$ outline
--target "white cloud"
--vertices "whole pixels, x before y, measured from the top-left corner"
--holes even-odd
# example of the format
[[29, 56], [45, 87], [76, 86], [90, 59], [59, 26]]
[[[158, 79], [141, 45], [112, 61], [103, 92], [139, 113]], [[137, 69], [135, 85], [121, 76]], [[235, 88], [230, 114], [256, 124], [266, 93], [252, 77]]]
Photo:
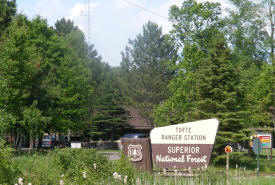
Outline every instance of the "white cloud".
[[[104, 60], [112, 66], [118, 66], [121, 60], [121, 51], [123, 51], [129, 39], [134, 39], [138, 33], [142, 33], [142, 26], [150, 20], [162, 26], [163, 33], [168, 33], [172, 27], [170, 22], [164, 17], [168, 17], [168, 12], [171, 5], [175, 4], [179, 6], [182, 4], [183, 0], [173, 0], [161, 1], [160, 3], [156, 0], [154, 2], [143, 0], [90, 0], [90, 37], [91, 43], [95, 43], [95, 47], [102, 56]], [[38, 14], [48, 19], [49, 25], [54, 25], [55, 21], [64, 17], [73, 20], [78, 27], [87, 35], [88, 30], [87, 15], [87, 1], [85, 0], [74, 1], [56, 0], [38, 0], [35, 4], [23, 9], [23, 13], [25, 13], [32, 18]], [[143, 7], [157, 13], [157, 14], [163, 16], [162, 17], [156, 15], [145, 10], [140, 7]], [[209, 0], [215, 2], [221, 2], [221, 0]], [[139, 8], [130, 3], [140, 6]], [[206, 0], [199, 0], [202, 1]]]
[[[142, 31], [142, 26], [150, 20], [159, 24], [163, 29], [164, 33], [168, 33], [171, 28], [171, 24], [168, 21], [168, 19], [165, 19], [140, 8], [132, 5], [122, 0], [108, 0], [104, 1], [97, 1], [91, 4], [90, 5], [90, 16], [91, 20], [90, 24], [91, 42], [94, 43], [96, 48], [103, 57], [104, 60], [113, 66], [118, 66], [121, 61], [121, 51], [123, 51], [127, 43], [129, 38], [134, 39], [136, 35]], [[83, 4], [77, 3], [70, 11], [68, 18], [72, 19], [78, 27], [84, 31], [87, 36], [87, 17], [81, 16], [81, 12], [87, 10], [87, 4]], [[134, 0], [129, 0], [127, 1], [137, 5], [153, 11], [162, 16], [168, 17], [168, 11], [169, 7], [174, 0], [168, 1], [156, 7], [150, 7], [150, 3], [146, 1]]]

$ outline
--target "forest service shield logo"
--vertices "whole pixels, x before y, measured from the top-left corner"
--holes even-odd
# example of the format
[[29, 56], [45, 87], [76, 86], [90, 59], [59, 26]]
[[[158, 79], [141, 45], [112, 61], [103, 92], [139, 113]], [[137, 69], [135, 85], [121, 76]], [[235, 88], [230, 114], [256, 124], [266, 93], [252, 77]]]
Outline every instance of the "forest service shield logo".
[[130, 144], [128, 147], [128, 156], [130, 160], [134, 162], [141, 161], [142, 159], [142, 146], [140, 145], [134, 145]]

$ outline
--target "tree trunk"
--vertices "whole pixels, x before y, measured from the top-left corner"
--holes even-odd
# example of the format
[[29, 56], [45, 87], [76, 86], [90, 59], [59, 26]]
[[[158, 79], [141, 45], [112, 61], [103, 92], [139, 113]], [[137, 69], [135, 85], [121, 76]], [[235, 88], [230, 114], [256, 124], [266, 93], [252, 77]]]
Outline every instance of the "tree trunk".
[[34, 143], [34, 141], [32, 137], [30, 137], [29, 146], [29, 154], [31, 154], [33, 149]]

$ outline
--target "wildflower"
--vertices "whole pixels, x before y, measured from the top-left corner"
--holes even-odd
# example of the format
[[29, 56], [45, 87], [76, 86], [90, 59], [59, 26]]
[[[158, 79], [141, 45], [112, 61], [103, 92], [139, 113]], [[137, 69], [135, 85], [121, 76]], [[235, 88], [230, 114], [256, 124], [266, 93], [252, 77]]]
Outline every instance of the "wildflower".
[[141, 182], [140, 178], [137, 178], [136, 180], [136, 184], [139, 185], [141, 184]]
[[236, 163], [236, 168], [237, 170], [238, 166]]
[[116, 180], [118, 178], [118, 174], [119, 173], [115, 172], [114, 171], [113, 176]]
[[121, 175], [118, 175], [118, 179], [121, 180]]
[[62, 174], [61, 177], [62, 179], [64, 176], [64, 174]]
[[84, 180], [85, 179], [87, 178], [86, 173], [87, 172], [82, 172], [82, 176]]
[[163, 172], [164, 176], [166, 173], [166, 169], [164, 167]]
[[64, 181], [62, 180], [60, 180], [60, 185], [64, 185]]
[[127, 184], [128, 176], [125, 176], [124, 179], [124, 183]]
[[18, 183], [19, 185], [23, 185], [23, 178], [19, 177], [21, 178], [18, 178]]
[[32, 185], [32, 183], [28, 183], [28, 185]]
[[206, 170], [208, 166], [205, 164], [204, 169], [205, 167], [205, 171]]
[[188, 170], [191, 175], [191, 167], [189, 166]]
[[94, 162], [93, 167], [94, 165], [94, 169], [96, 169], [96, 164]]

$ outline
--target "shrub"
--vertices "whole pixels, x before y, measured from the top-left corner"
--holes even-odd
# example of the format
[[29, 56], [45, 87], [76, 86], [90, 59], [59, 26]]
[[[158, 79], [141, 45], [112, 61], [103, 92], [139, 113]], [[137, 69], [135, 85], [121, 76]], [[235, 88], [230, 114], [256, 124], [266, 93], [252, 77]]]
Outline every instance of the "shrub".
[[128, 184], [132, 184], [130, 183], [134, 182], [135, 177], [137, 176], [137, 172], [138, 172], [136, 169], [126, 157], [122, 154], [120, 159], [118, 160], [113, 162], [113, 168], [111, 168], [115, 171], [113, 172], [116, 172], [124, 176], [124, 177], [127, 176], [128, 178]]
[[6, 146], [4, 141], [0, 139], [0, 184], [12, 184], [15, 180], [16, 175], [19, 173], [19, 172], [15, 165], [13, 155], [13, 150], [10, 148]]
[[[111, 164], [107, 159], [106, 157], [97, 153], [96, 150], [92, 149], [63, 149], [59, 150], [56, 150], [53, 155], [54, 160], [57, 165], [61, 168], [64, 173], [64, 179], [67, 181], [71, 182], [75, 182], [82, 183], [80, 182], [90, 183], [94, 184], [95, 182], [99, 182], [100, 180], [108, 178], [112, 175]], [[83, 177], [83, 172], [85, 172], [87, 178], [85, 180]], [[94, 164], [96, 164], [96, 168], [94, 168]]]

